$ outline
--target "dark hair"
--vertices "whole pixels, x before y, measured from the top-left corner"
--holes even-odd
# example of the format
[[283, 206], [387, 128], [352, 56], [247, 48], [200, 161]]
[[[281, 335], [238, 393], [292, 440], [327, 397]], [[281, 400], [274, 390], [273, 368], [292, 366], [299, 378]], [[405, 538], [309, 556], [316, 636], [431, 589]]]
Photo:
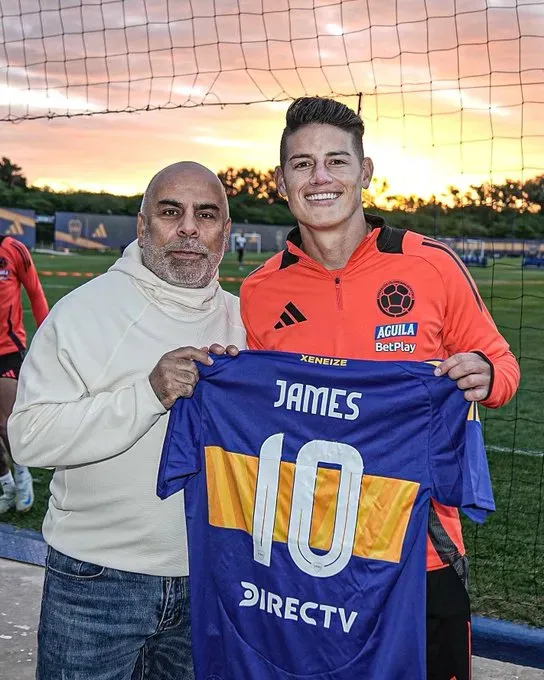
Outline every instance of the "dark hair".
[[280, 144], [280, 164], [283, 168], [286, 161], [286, 150], [288, 138], [297, 130], [309, 124], [325, 124], [335, 126], [352, 134], [355, 150], [360, 159], [364, 158], [362, 139], [364, 132], [364, 124], [360, 116], [347, 106], [332, 99], [320, 97], [302, 97], [294, 101], [289, 107], [286, 113], [286, 126], [283, 132]]

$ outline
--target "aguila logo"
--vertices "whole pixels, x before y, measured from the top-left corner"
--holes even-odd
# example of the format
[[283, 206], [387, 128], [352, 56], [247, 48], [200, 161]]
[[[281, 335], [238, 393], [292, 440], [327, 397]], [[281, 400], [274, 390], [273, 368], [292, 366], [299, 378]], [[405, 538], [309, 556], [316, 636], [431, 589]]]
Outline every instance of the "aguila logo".
[[396, 318], [404, 316], [412, 310], [415, 300], [413, 291], [410, 286], [401, 281], [390, 281], [379, 290], [377, 297], [377, 303], [380, 310], [388, 316]]

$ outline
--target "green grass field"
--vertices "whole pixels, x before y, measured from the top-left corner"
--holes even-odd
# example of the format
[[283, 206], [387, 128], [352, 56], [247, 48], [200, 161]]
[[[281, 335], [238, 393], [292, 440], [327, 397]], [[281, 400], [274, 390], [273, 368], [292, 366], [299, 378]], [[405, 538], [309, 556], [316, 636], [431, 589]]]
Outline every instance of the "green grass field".
[[[522, 381], [518, 394], [508, 406], [497, 411], [482, 410], [489, 459], [498, 511], [481, 528], [464, 521], [465, 537], [471, 561], [471, 589], [475, 613], [544, 626], [544, 388], [544, 365], [540, 354], [544, 339], [544, 271], [522, 270], [520, 259], [504, 259], [485, 269], [476, 268], [471, 271], [501, 331], [505, 335], [521, 363]], [[101, 273], [116, 259], [115, 255], [77, 255], [69, 256], [36, 254], [34, 258], [40, 272], [43, 285], [51, 305], [71, 290], [85, 282], [89, 278], [68, 276], [61, 272]], [[47, 506], [49, 471], [33, 470], [37, 500], [34, 509], [28, 515], [6, 514], [1, 520], [17, 525], [39, 529]], [[222, 266], [221, 276], [238, 278], [248, 273], [263, 257], [250, 254], [244, 271], [239, 271], [233, 256], [228, 254]], [[35, 324], [25, 301], [25, 321], [31, 335]], [[225, 281], [224, 288], [238, 293], [239, 283]]]

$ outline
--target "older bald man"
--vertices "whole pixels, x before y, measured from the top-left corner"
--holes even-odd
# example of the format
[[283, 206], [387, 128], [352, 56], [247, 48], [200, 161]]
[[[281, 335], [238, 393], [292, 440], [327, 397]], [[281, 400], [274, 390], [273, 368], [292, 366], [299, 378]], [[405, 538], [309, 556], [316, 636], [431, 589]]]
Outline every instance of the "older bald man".
[[35, 337], [22, 368], [15, 406], [8, 427], [14, 459], [24, 465], [54, 468], [49, 509], [42, 528], [49, 549], [38, 641], [38, 680], [123, 680], [147, 678], [154, 680], [189, 680], [193, 678], [190, 638], [187, 553], [183, 495], [161, 502], [154, 493], [158, 466], [170, 408], [178, 397], [190, 397], [199, 375], [194, 361], [212, 363], [207, 351], [234, 354], [246, 344], [237, 298], [221, 289], [217, 272], [229, 238], [230, 222], [225, 192], [216, 175], [197, 163], [182, 162], [163, 169], [151, 181], [145, 193], [137, 226], [138, 238], [106, 274], [82, 286], [58, 302]]

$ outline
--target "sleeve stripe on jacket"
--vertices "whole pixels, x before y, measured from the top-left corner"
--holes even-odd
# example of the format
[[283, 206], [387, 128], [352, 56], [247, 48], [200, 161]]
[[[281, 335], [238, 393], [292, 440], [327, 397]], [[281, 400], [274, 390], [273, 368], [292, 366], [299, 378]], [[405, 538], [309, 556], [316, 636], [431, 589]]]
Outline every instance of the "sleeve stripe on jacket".
[[483, 306], [482, 301], [474, 284], [466, 268], [462, 262], [453, 251], [452, 251], [446, 246], [434, 241], [424, 239], [421, 245], [438, 249], [444, 252], [452, 258], [463, 274], [472, 291], [472, 292], [480, 310], [483, 311]]
[[15, 249], [20, 255], [23, 261], [24, 266], [26, 271], [28, 270], [31, 264], [29, 256], [24, 247], [19, 244], [15, 239], [12, 243]]

